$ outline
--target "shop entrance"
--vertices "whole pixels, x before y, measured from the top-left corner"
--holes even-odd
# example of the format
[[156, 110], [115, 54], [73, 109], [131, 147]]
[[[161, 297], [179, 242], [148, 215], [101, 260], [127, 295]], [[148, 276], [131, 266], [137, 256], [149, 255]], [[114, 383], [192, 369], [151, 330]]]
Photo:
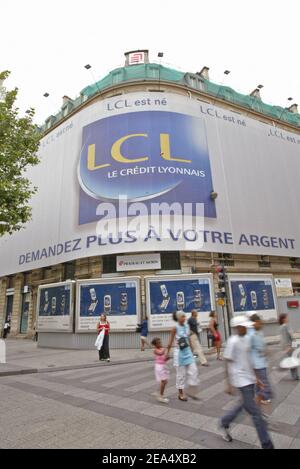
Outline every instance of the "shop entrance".
[[13, 294], [9, 294], [8, 296], [7, 294], [6, 309], [5, 322], [10, 322], [12, 317], [13, 305], [13, 298], [14, 298]]
[[29, 301], [28, 294], [24, 294], [23, 296], [22, 305], [21, 317], [20, 326], [20, 333], [22, 334], [26, 334], [28, 329], [28, 325], [29, 307]]

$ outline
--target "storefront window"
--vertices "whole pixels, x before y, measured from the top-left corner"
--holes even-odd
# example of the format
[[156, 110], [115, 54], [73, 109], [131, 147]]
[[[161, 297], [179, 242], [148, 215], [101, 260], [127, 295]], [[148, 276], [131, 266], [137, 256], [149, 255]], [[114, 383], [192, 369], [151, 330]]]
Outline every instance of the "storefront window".
[[27, 294], [23, 294], [22, 301], [21, 321], [20, 322], [20, 333], [22, 334], [26, 334], [28, 329], [29, 306], [29, 302], [30, 298], [29, 297], [29, 293], [25, 293]]

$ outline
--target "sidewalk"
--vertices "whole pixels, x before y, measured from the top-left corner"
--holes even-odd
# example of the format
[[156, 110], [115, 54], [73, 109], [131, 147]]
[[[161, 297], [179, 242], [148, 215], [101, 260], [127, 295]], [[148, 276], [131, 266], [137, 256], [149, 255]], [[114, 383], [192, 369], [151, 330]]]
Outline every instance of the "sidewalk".
[[[59, 371], [84, 368], [88, 367], [107, 366], [107, 362], [99, 362], [97, 350], [78, 350], [43, 348], [38, 348], [36, 343], [31, 340], [24, 340], [9, 338], [5, 340], [6, 346], [6, 364], [0, 364], [0, 377], [5, 376], [21, 374], [38, 373], [53, 371]], [[113, 349], [111, 352], [111, 360], [110, 365], [149, 361], [153, 359], [152, 351], [149, 348], [142, 352], [138, 349]], [[279, 337], [270, 337], [266, 340], [270, 344], [279, 344]], [[205, 353], [210, 356], [213, 351], [206, 349]], [[300, 338], [299, 332], [295, 337]]]
[[[36, 343], [31, 340], [6, 339], [6, 364], [0, 364], [0, 377], [18, 374], [38, 373], [47, 372], [89, 367], [107, 366], [107, 363], [99, 362], [97, 350], [69, 350], [38, 348]], [[137, 349], [133, 349], [123, 350], [111, 350], [111, 360], [110, 365], [148, 361], [153, 360], [152, 350], [148, 349], [143, 352]]]

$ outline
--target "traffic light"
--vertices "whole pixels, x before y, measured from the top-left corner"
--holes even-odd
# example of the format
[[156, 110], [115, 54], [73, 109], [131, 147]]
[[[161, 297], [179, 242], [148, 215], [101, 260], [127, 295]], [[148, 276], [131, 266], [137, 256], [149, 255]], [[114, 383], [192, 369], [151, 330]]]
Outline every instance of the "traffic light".
[[226, 275], [225, 268], [223, 265], [219, 265], [216, 267], [216, 271], [218, 275], [218, 286], [221, 293], [224, 298], [226, 295]]

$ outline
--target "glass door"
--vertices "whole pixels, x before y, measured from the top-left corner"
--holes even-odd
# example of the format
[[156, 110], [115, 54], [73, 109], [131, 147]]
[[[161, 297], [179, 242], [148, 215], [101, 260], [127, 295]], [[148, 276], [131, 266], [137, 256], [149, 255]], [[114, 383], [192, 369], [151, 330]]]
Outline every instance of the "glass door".
[[13, 305], [13, 300], [14, 296], [12, 295], [7, 295], [6, 310], [6, 315], [5, 322], [10, 322], [12, 317]]
[[22, 334], [26, 334], [28, 329], [28, 325], [29, 307], [29, 301], [28, 294], [24, 294], [23, 296], [22, 305], [21, 317], [20, 326], [20, 333]]

